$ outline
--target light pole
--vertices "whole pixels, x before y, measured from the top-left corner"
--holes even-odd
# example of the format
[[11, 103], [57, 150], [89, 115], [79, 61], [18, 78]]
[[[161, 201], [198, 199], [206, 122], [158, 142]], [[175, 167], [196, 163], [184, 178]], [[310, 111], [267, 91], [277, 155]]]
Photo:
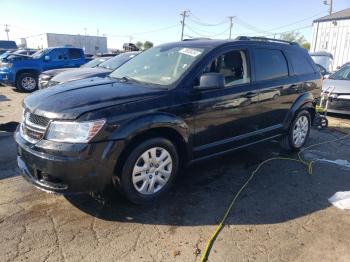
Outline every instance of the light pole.
[[7, 35], [7, 39], [9, 42], [9, 33], [10, 29], [8, 28], [8, 24], [5, 24], [5, 31]]

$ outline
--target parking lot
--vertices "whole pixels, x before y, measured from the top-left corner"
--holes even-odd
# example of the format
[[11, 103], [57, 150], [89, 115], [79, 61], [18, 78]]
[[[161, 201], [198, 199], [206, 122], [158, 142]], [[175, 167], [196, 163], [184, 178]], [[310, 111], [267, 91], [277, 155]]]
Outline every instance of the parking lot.
[[[22, 100], [27, 94], [17, 92], [9, 87], [0, 86], [0, 176], [0, 261], [199, 261], [207, 241], [215, 229], [232, 198], [260, 162], [271, 157], [283, 156], [296, 157], [282, 152], [276, 140], [247, 148], [231, 154], [194, 165], [182, 171], [170, 193], [158, 202], [149, 205], [139, 206], [132, 205], [117, 193], [109, 191], [103, 200], [95, 199], [88, 195], [57, 196], [44, 193], [34, 188], [17, 174], [15, 145], [11, 132], [20, 120]], [[305, 160], [317, 160], [312, 175], [308, 175], [304, 166], [294, 162], [284, 161], [275, 161], [264, 166], [242, 194], [239, 199], [211, 250], [209, 261], [350, 261], [350, 213], [332, 207], [327, 199], [338, 191], [348, 191], [350, 187], [350, 171], [348, 167], [326, 161], [350, 159], [350, 137], [340, 141], [312, 148], [304, 153]], [[330, 129], [312, 131], [308, 145], [339, 138], [350, 132], [350, 118], [333, 115], [330, 119]]]

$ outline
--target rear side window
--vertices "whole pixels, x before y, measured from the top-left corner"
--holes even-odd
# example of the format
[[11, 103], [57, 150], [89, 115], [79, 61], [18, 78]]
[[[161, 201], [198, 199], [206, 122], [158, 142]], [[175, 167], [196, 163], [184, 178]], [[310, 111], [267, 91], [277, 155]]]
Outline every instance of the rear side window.
[[69, 49], [68, 53], [69, 55], [69, 59], [79, 59], [81, 58], [81, 54], [80, 50], [76, 49]]
[[283, 77], [288, 76], [288, 68], [286, 60], [283, 54], [280, 50], [258, 48], [254, 50], [255, 58], [255, 63], [256, 81], [260, 81], [274, 79]]
[[288, 51], [287, 53], [290, 61], [293, 67], [295, 75], [300, 75], [314, 73], [314, 69], [311, 64], [309, 60], [306, 58], [302, 52]]
[[66, 59], [66, 54], [64, 50], [65, 49], [56, 49], [52, 50], [49, 54], [49, 55], [52, 61], [61, 61], [65, 59]]

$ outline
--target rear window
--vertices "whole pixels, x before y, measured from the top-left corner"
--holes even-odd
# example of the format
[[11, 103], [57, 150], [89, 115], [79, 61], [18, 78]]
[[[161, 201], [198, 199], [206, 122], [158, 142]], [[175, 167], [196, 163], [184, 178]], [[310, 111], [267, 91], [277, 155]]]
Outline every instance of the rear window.
[[81, 58], [81, 54], [80, 50], [76, 49], [69, 49], [69, 59], [79, 59]]
[[10, 41], [0, 40], [0, 49], [17, 49], [17, 45], [16, 44], [14, 41]]
[[309, 60], [308, 60], [302, 52], [291, 51], [287, 51], [287, 53], [289, 57], [289, 59], [293, 67], [294, 71], [294, 72], [296, 75], [300, 75], [314, 73], [315, 71]]
[[280, 50], [268, 49], [258, 48], [254, 50], [255, 57], [255, 61], [256, 81], [270, 80], [283, 77], [288, 76], [288, 68], [286, 60], [283, 54]]

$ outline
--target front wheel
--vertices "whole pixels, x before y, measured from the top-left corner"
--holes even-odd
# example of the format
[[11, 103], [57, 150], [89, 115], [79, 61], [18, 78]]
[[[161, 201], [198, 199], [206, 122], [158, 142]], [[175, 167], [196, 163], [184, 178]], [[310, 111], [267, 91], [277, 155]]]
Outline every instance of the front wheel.
[[157, 199], [169, 189], [173, 181], [178, 170], [179, 162], [179, 157], [176, 148], [172, 142], [164, 138], [152, 138], [135, 147], [128, 156], [122, 169], [122, 173], [120, 179], [120, 184], [122, 192], [130, 201], [136, 204], [146, 203]]
[[294, 120], [290, 126], [287, 134], [282, 137], [281, 141], [281, 145], [285, 150], [294, 151], [298, 150], [304, 146], [308, 138], [310, 132], [311, 126], [311, 117], [309, 112], [305, 110], [303, 110], [296, 116]]
[[35, 74], [29, 73], [22, 73], [18, 78], [16, 82], [16, 86], [19, 90], [27, 92], [31, 92], [35, 91], [38, 87], [38, 78]]

